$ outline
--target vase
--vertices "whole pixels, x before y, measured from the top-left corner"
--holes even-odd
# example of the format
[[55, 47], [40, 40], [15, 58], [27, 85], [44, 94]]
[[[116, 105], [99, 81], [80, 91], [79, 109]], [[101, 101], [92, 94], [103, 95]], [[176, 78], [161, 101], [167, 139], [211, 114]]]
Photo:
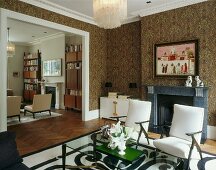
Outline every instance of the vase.
[[117, 152], [121, 155], [125, 155], [126, 143], [126, 141], [122, 141], [120, 142], [119, 142], [118, 146], [119, 152]]

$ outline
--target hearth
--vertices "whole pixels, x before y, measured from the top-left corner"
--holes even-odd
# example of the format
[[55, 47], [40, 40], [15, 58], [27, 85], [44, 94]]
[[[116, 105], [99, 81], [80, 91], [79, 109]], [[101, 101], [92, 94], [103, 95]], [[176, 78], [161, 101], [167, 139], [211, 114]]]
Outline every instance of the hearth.
[[158, 125], [162, 124], [166, 121], [171, 123], [173, 114], [173, 105], [176, 104], [190, 105], [191, 106], [203, 107], [205, 111], [204, 116], [203, 128], [202, 137], [202, 142], [206, 141], [207, 135], [207, 126], [208, 104], [208, 88], [206, 87], [195, 87], [173, 86], [147, 86], [148, 94], [148, 100], [152, 102], [152, 110], [151, 114], [150, 121], [149, 131], [155, 132], [159, 132], [159, 129], [154, 127], [153, 125]]

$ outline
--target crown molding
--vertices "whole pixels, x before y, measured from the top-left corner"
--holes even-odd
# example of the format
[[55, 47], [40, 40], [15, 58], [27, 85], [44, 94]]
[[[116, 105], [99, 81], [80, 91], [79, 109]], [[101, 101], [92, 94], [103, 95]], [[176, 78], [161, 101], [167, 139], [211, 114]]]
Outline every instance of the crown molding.
[[[140, 17], [142, 17], [158, 13], [174, 9], [190, 5], [198, 3], [208, 1], [206, 0], [174, 0], [170, 3], [165, 3], [162, 5], [157, 6], [150, 8], [145, 9], [137, 11], [135, 11], [129, 14], [133, 15], [132, 17], [128, 17], [127, 19], [123, 21], [123, 24], [125, 24], [138, 21], [140, 20]], [[94, 18], [75, 11], [69, 9], [56, 4], [46, 0], [18, 0], [38, 7], [57, 13], [71, 18], [73, 18], [90, 24], [97, 25], [97, 24], [94, 20]]]
[[33, 41], [26, 43], [27, 44], [30, 46], [32, 45], [36, 45], [41, 43], [42, 42], [47, 40], [51, 40], [57, 38], [66, 36], [65, 35], [65, 34], [61, 32], [57, 33], [47, 36], [40, 38], [38, 38]]
[[168, 3], [158, 6], [146, 9], [133, 12], [130, 14], [137, 16], [138, 14], [141, 18], [142, 17], [158, 13], [174, 9], [190, 5], [203, 2], [207, 1], [208, 0], [174, 0], [170, 3]]
[[[18, 0], [35, 6], [54, 12], [61, 14], [68, 17], [76, 19], [80, 21], [82, 21], [90, 24], [97, 25], [97, 23], [95, 22], [93, 17], [90, 17], [81, 13], [74, 11], [64, 7], [58, 5], [49, 1], [45, 0]], [[123, 21], [123, 24], [131, 23], [132, 22], [139, 21], [140, 19], [140, 17], [136, 16], [128, 18], [127, 19]]]
[[69, 9], [58, 5], [49, 1], [45, 0], [18, 0], [35, 6], [36, 6], [53, 12], [64, 15], [65, 16], [72, 18], [88, 23], [95, 25], [97, 25], [93, 18], [83, 14]]

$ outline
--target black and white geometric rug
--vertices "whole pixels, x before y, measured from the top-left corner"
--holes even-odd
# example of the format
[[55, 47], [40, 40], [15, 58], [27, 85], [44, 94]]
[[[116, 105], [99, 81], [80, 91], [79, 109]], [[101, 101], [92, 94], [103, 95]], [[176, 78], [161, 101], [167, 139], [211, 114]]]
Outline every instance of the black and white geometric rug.
[[[97, 165], [93, 159], [93, 146], [92, 142], [88, 139], [90, 135], [82, 137], [82, 141], [80, 138], [73, 141], [73, 148], [67, 148], [66, 165], [77, 166], [81, 167], [76, 169], [82, 169], [81, 166], [92, 166], [96, 165], [98, 167], [87, 168], [90, 169], [117, 170], [117, 169], [132, 170], [175, 170], [177, 166], [179, 161], [176, 157], [170, 156], [164, 153], [158, 153], [155, 163], [154, 156], [154, 150], [141, 147], [137, 148], [144, 151], [144, 156], [137, 161], [133, 165], [128, 163], [117, 159], [111, 156], [108, 156], [97, 152]], [[29, 156], [24, 158], [24, 163], [29, 167], [34, 170], [45, 170], [62, 169], [62, 161], [61, 157], [62, 151], [61, 145], [55, 147]], [[216, 170], [216, 156], [207, 153], [203, 153], [203, 160], [199, 160], [199, 157], [191, 160], [190, 163], [190, 170]]]

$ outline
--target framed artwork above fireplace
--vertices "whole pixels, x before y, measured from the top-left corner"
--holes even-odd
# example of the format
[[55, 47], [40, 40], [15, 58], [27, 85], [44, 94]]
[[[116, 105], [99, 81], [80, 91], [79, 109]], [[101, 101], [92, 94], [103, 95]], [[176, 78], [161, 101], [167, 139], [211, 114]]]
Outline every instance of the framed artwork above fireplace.
[[167, 77], [184, 78], [188, 76], [193, 76], [198, 75], [198, 40], [190, 40], [186, 41], [174, 42], [170, 43], [156, 44], [154, 46], [154, 77]]

